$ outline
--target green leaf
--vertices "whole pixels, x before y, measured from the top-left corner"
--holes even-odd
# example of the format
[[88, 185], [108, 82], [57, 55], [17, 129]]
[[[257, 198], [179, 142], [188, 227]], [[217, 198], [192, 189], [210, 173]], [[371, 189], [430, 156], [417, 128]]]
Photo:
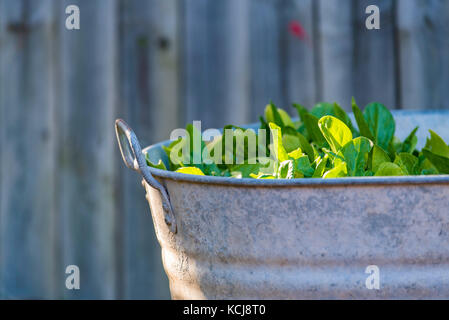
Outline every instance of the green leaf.
[[368, 162], [368, 156], [371, 150], [373, 143], [368, 139], [364, 137], [357, 137], [344, 145], [339, 152], [340, 155], [342, 155], [346, 164], [349, 176], [363, 176]]
[[387, 150], [391, 140], [392, 140], [395, 130], [395, 122], [393, 117], [389, 110], [383, 105], [379, 103], [371, 103], [367, 105], [364, 111], [364, 117], [369, 127], [370, 131], [374, 137], [374, 142], [385, 150]]
[[216, 176], [220, 176], [222, 175], [222, 171], [218, 168], [217, 164], [213, 163], [207, 164], [203, 163], [201, 164], [196, 164], [192, 165], [203, 171], [205, 175]]
[[323, 118], [321, 117], [329, 115], [331, 116], [335, 116], [333, 104], [325, 102], [320, 102], [322, 103], [318, 103], [312, 108], [313, 109], [309, 112], [313, 115], [318, 118]]
[[204, 175], [204, 173], [199, 169], [195, 167], [182, 167], [178, 169], [177, 168], [176, 172], [187, 174], [196, 175]]
[[357, 105], [353, 96], [352, 101], [352, 108], [360, 133], [361, 136], [364, 136], [373, 141], [374, 141], [374, 137], [369, 128], [368, 124], [365, 119], [362, 112]]
[[294, 160], [294, 177], [297, 178], [308, 177], [312, 177], [315, 171], [312, 167], [307, 156], [304, 155]]
[[[162, 146], [162, 147], [166, 154], [169, 160], [169, 167], [171, 171], [175, 171], [179, 167], [183, 166], [183, 163], [190, 163], [191, 161], [191, 153], [188, 152], [184, 153], [182, 151], [184, 147], [190, 143], [187, 139], [188, 138], [180, 138], [170, 143], [169, 146]], [[172, 161], [172, 157], [171, 156], [173, 152], [174, 156], [181, 163], [175, 163]]]
[[351, 121], [348, 115], [347, 114], [336, 102], [332, 103], [323, 102], [315, 105], [313, 109], [311, 110], [311, 114], [318, 118], [321, 118], [325, 116], [333, 116], [345, 123], [351, 130], [352, 132], [354, 128]]
[[294, 165], [293, 160], [287, 160], [280, 163], [277, 174], [277, 178], [282, 179], [293, 179], [294, 175]]
[[290, 127], [285, 127], [283, 131], [282, 140], [284, 147], [287, 152], [290, 152], [297, 149], [301, 147], [301, 142], [299, 137], [299, 133], [297, 131]]
[[294, 160], [298, 159], [303, 156], [303, 152], [302, 152], [301, 148], [299, 148], [297, 149], [292, 151], [288, 153], [288, 157], [292, 160]]
[[334, 113], [335, 117], [342, 121], [348, 126], [351, 131], [351, 132], [356, 133], [356, 131], [353, 126], [352, 122], [350, 118], [344, 109], [341, 108], [340, 105], [335, 102], [333, 105]]
[[346, 177], [347, 175], [347, 169], [346, 164], [347, 163], [343, 162], [334, 168], [326, 172], [323, 177], [325, 179], [335, 178]]
[[271, 122], [272, 123], [269, 123], [270, 130], [273, 138], [273, 144], [275, 155], [277, 160], [281, 162], [288, 160], [288, 154], [283, 145], [282, 136], [282, 131], [280, 127], [275, 124]]
[[375, 176], [403, 176], [407, 174], [397, 165], [393, 163], [389, 162], [383, 162], [379, 167], [375, 174]]
[[264, 117], [260, 116], [259, 119], [261, 124], [260, 127], [262, 129], [267, 129], [268, 131], [268, 124], [265, 120]]
[[328, 155], [325, 155], [324, 157], [320, 159], [317, 165], [314, 173], [312, 177], [315, 178], [321, 178], [323, 175], [325, 171], [327, 162], [328, 162]]
[[271, 101], [270, 104], [267, 105], [265, 109], [265, 118], [269, 124], [270, 122], [274, 123], [281, 128], [283, 128], [285, 125], [282, 119], [282, 117], [278, 111], [278, 109]]
[[313, 163], [314, 157], [314, 152], [313, 148], [306, 138], [303, 135], [292, 128], [286, 126], [283, 131], [283, 143], [285, 148], [287, 152], [290, 152], [300, 148], [309, 156], [309, 160]]
[[436, 167], [421, 153], [419, 157], [420, 162], [418, 171], [419, 171], [420, 174], [428, 175], [433, 174], [439, 174], [439, 173]]
[[347, 143], [352, 140], [353, 136], [351, 130], [340, 120], [334, 117], [330, 116], [324, 116], [319, 120], [318, 124], [321, 131], [326, 140], [329, 144], [333, 152], [336, 153]]
[[274, 159], [270, 157], [271, 158], [258, 157], [260, 168], [259, 173], [267, 174], [275, 176], [278, 168], [279, 166], [279, 161]]
[[148, 154], [146, 154], [146, 159], [147, 165], [153, 168], [164, 170], [168, 170], [167, 169], [165, 165], [160, 158], [160, 160], [159, 160], [157, 164], [152, 163], [149, 159], [148, 156]]
[[418, 158], [408, 153], [399, 153], [401, 154], [397, 154], [394, 163], [398, 165], [406, 174], [410, 175], [414, 175], [418, 174], [418, 165], [419, 161]]
[[311, 114], [307, 114], [304, 116], [305, 120], [304, 124], [309, 135], [309, 139], [313, 141], [320, 146], [324, 145], [326, 141], [318, 125], [318, 123], [319, 119], [313, 115]]
[[374, 145], [372, 151], [371, 164], [371, 168], [373, 172], [377, 172], [381, 164], [387, 162], [391, 162], [391, 160], [386, 151], [385, 151], [380, 147], [376, 145]]
[[328, 149], [323, 147], [321, 150], [322, 150], [322, 152], [328, 156], [329, 162], [333, 167], [337, 166], [342, 162], [345, 160], [341, 154], [337, 154]]
[[298, 115], [302, 123], [306, 122], [305, 121], [305, 115], [308, 114], [308, 110], [303, 106], [299, 104], [295, 103], [294, 102], [293, 107], [297, 109]]
[[255, 164], [242, 164], [234, 166], [230, 169], [231, 173], [240, 173], [241, 177], [244, 178], [249, 178], [251, 174], [257, 174], [260, 170], [261, 165], [257, 163]]
[[270, 139], [270, 129], [268, 125], [268, 124], [263, 117], [259, 117], [260, 123], [261, 121], [260, 129], [263, 129], [265, 132], [265, 146], [264, 146], [267, 151], [267, 155], [269, 155], [268, 147]]
[[404, 141], [401, 146], [401, 152], [403, 152], [412, 153], [415, 149], [418, 140], [416, 134], [416, 133], [419, 128], [420, 127], [416, 127], [407, 137]]
[[449, 158], [436, 154], [427, 149], [423, 149], [422, 151], [425, 157], [436, 167], [439, 172], [445, 174], [449, 174]]
[[429, 131], [431, 135], [430, 139], [428, 138], [427, 138], [425, 147], [423, 147], [432, 153], [439, 156], [449, 158], [449, 148], [441, 137], [433, 131], [429, 129]]
[[293, 122], [290, 117], [286, 111], [280, 108], [277, 108], [278, 112], [285, 127], [288, 127], [295, 128], [295, 126]]
[[438, 175], [439, 173], [437, 169], [436, 168], [433, 168], [429, 169], [423, 169], [420, 174], [423, 175]]
[[297, 134], [298, 139], [299, 137], [300, 145], [301, 149], [308, 155], [310, 163], [311, 162], [313, 162], [315, 157], [315, 155], [314, 150], [312, 146], [302, 134], [298, 133]]
[[272, 175], [263, 173], [258, 173], [260, 174], [251, 174], [250, 177], [256, 179], [275, 179], [276, 177]]
[[388, 153], [390, 158], [393, 159], [395, 158], [396, 154], [396, 153], [400, 153], [402, 149], [402, 143], [400, 139], [395, 136], [393, 136], [392, 140], [391, 140], [387, 150], [386, 148], [386, 150]]
[[440, 173], [449, 174], [449, 148], [441, 137], [433, 131], [429, 130], [431, 137], [426, 140], [426, 144], [422, 152], [425, 157], [431, 162]]

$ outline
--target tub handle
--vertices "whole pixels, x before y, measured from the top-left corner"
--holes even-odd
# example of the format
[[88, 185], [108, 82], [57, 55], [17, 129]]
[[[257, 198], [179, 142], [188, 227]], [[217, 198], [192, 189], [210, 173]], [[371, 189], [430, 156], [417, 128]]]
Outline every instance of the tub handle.
[[117, 139], [123, 160], [128, 168], [135, 170], [142, 175], [144, 180], [151, 186], [160, 191], [162, 198], [162, 205], [164, 213], [164, 219], [171, 232], [176, 233], [177, 229], [176, 223], [168, 193], [164, 186], [152, 176], [142, 152], [140, 144], [135, 134], [125, 121], [121, 119], [117, 119], [115, 123], [116, 133]]

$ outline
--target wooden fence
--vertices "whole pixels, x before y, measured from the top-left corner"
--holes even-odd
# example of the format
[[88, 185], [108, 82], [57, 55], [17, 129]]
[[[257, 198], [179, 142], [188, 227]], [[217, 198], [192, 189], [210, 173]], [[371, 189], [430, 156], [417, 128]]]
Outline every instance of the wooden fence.
[[[143, 189], [136, 174], [124, 168], [116, 145], [113, 127], [114, 119], [120, 116], [128, 121], [145, 145], [168, 138], [170, 131], [192, 120], [202, 120], [205, 128], [256, 121], [269, 99], [286, 108], [293, 100], [309, 106], [320, 100], [337, 101], [347, 109], [352, 95], [362, 104], [375, 100], [382, 102], [391, 108], [447, 108], [447, 93], [449, 89], [449, 0], [144, 0], [0, 0], [0, 298], [169, 298], [168, 286]], [[65, 267], [72, 264], [78, 265], [81, 273], [81, 290], [65, 289]], [[381, 30], [365, 29], [366, 8], [371, 3], [380, 7]], [[71, 4], [79, 5], [81, 18], [80, 30], [67, 30], [65, 8]]]

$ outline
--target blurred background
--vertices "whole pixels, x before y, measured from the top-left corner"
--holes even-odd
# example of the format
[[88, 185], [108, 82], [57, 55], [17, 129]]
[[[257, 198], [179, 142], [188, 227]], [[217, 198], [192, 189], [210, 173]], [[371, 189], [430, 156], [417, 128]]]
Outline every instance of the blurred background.
[[[292, 113], [291, 102], [298, 102], [308, 107], [319, 101], [338, 102], [347, 110], [353, 95], [362, 106], [371, 101], [381, 102], [393, 109], [448, 109], [449, 75], [449, 0], [103, 0], [0, 0], [0, 298], [126, 299], [131, 298], [156, 299], [169, 298], [168, 282], [162, 267], [160, 249], [154, 234], [150, 213], [138, 175], [124, 167], [115, 139], [114, 120], [120, 116], [131, 125], [144, 145], [167, 139], [171, 131], [193, 120], [203, 120], [203, 129], [256, 121], [270, 100]], [[80, 290], [66, 290], [65, 285], [65, 267], [72, 264], [80, 266]], [[65, 29], [66, 7], [72, 3], [80, 7], [80, 30]], [[380, 7], [380, 30], [366, 30], [366, 7], [372, 3]]]

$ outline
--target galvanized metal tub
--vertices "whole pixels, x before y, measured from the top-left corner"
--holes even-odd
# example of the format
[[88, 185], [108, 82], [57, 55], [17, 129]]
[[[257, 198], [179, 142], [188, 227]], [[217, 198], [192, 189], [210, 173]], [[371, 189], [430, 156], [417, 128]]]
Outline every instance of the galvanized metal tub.
[[[256, 180], [187, 175], [150, 168], [146, 165], [136, 135], [119, 119], [116, 127], [125, 163], [142, 174], [158, 240], [161, 246], [164, 266], [169, 279], [172, 298], [177, 299], [389, 299], [449, 298], [449, 176], [375, 177], [331, 179]], [[421, 147], [425, 140], [427, 129], [432, 129], [449, 141], [449, 112], [396, 112], [397, 136], [403, 138], [417, 125], [421, 126], [418, 134]], [[152, 161], [167, 160], [161, 147], [166, 141], [144, 149]], [[379, 289], [370, 287], [372, 275], [366, 273], [371, 265], [378, 266]]]

